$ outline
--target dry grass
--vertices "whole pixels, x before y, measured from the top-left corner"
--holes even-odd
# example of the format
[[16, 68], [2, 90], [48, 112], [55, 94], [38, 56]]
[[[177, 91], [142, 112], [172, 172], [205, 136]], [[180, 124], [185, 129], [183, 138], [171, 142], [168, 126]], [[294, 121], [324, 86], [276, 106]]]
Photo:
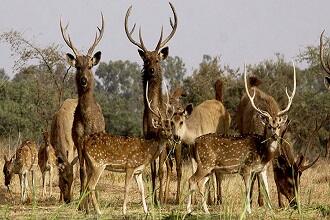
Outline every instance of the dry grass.
[[[301, 187], [300, 200], [301, 208], [298, 210], [288, 208], [282, 210], [278, 209], [275, 184], [273, 180], [272, 172], [270, 172], [269, 181], [271, 193], [270, 197], [272, 200], [272, 210], [265, 207], [259, 208], [256, 204], [256, 194], [255, 192], [252, 214], [245, 216], [242, 213], [244, 209], [244, 191], [243, 182], [240, 176], [236, 175], [227, 176], [223, 182], [223, 204], [220, 206], [209, 206], [211, 215], [204, 215], [202, 209], [199, 204], [194, 205], [194, 214], [191, 216], [185, 216], [185, 210], [186, 204], [185, 197], [187, 194], [187, 180], [191, 174], [190, 167], [186, 163], [184, 167], [183, 188], [183, 195], [180, 204], [174, 204], [175, 192], [176, 187], [174, 180], [171, 184], [170, 204], [159, 207], [152, 207], [150, 182], [145, 175], [148, 206], [150, 213], [147, 219], [180, 219], [184, 218], [189, 219], [238, 219], [242, 217], [249, 219], [311, 219], [330, 218], [330, 170], [328, 161], [319, 161], [316, 166], [304, 172], [301, 182]], [[79, 185], [76, 179], [74, 187], [75, 201], [67, 206], [58, 202], [59, 194], [59, 190], [56, 183], [54, 183], [53, 194], [53, 198], [41, 199], [41, 173], [37, 171], [37, 177], [35, 191], [36, 199], [32, 199], [28, 204], [20, 204], [19, 184], [17, 174], [11, 186], [12, 194], [8, 193], [4, 185], [4, 177], [2, 173], [0, 176], [1, 185], [0, 190], [0, 218], [19, 219], [92, 219], [98, 217], [93, 214], [86, 215], [82, 211], [77, 211], [78, 201], [78, 193]], [[105, 171], [98, 185], [99, 197], [99, 201], [103, 215], [99, 218], [104, 219], [123, 219], [121, 209], [123, 200], [124, 182], [124, 174], [118, 174]], [[136, 184], [134, 183], [131, 187], [129, 195], [131, 199], [128, 205], [128, 219], [145, 219]], [[3, 166], [3, 159], [0, 163], [1, 167]]]

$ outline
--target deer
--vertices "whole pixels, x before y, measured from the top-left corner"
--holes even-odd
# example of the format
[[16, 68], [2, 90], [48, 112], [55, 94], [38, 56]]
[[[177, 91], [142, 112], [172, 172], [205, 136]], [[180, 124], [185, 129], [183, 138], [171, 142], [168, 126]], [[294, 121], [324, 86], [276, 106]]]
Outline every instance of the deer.
[[[184, 143], [191, 146], [195, 144], [195, 139], [200, 136], [210, 133], [216, 133], [227, 134], [230, 126], [231, 120], [230, 115], [222, 103], [223, 99], [222, 94], [222, 82], [218, 79], [215, 84], [216, 98], [218, 99], [207, 100], [203, 102], [194, 108], [192, 104], [188, 104], [183, 110], [175, 112], [172, 118], [172, 131], [174, 135], [174, 138], [177, 143]], [[213, 176], [214, 183], [215, 191], [215, 201], [221, 203], [221, 192], [220, 177], [218, 174], [215, 181], [215, 176]], [[192, 157], [193, 173], [196, 169], [195, 162]]]
[[98, 28], [98, 33], [96, 33], [94, 41], [92, 45], [89, 49], [86, 55], [82, 55], [74, 46], [69, 35], [66, 36], [67, 25], [64, 29], [60, 20], [60, 27], [63, 39], [69, 48], [73, 51], [74, 55], [67, 53], [66, 55], [68, 64], [72, 67], [76, 68], [76, 83], [78, 95], [78, 103], [74, 113], [74, 117], [72, 129], [72, 138], [78, 152], [80, 172], [80, 193], [82, 196], [86, 183], [86, 172], [84, 162], [82, 155], [82, 143], [84, 136], [94, 133], [103, 132], [105, 131], [105, 123], [101, 108], [98, 104], [94, 96], [94, 78], [92, 68], [98, 64], [101, 58], [101, 51], [97, 51], [93, 56], [93, 52], [103, 36], [104, 30], [104, 20], [102, 12], [101, 15], [101, 28]]
[[[177, 27], [177, 17], [174, 6], [170, 3], [169, 3], [174, 16], [174, 24], [170, 18], [170, 23], [172, 30], [170, 34], [163, 41], [163, 27], [161, 30], [161, 35], [154, 51], [148, 51], [144, 44], [140, 27], [139, 32], [139, 42], [135, 41], [132, 36], [135, 29], [135, 24], [130, 31], [128, 27], [128, 19], [132, 10], [132, 6], [129, 7], [126, 13], [125, 20], [125, 32], [130, 42], [139, 48], [138, 52], [143, 61], [142, 81], [143, 87], [144, 106], [143, 119], [143, 134], [146, 139], [152, 139], [158, 136], [158, 128], [154, 128], [152, 124], [152, 119], [154, 115], [148, 106], [146, 98], [144, 94], [146, 90], [146, 83], [149, 82], [149, 92], [148, 96], [153, 100], [152, 108], [159, 108], [162, 113], [164, 110], [162, 98], [162, 72], [160, 62], [166, 59], [169, 53], [169, 47], [165, 46], [175, 34]], [[166, 160], [167, 155], [167, 151], [163, 151], [159, 160], [159, 171], [160, 187], [159, 194], [160, 202], [162, 203], [166, 202], [168, 196], [169, 176], [169, 162]], [[179, 201], [180, 189], [180, 185], [182, 173], [182, 169], [177, 158], [176, 160], [176, 164], [178, 184], [177, 189], [177, 201]], [[152, 189], [155, 193], [156, 185], [156, 161], [152, 161], [151, 168]], [[167, 171], [167, 180], [165, 185], [164, 173], [166, 168], [163, 166], [165, 159], [166, 161]], [[154, 192], [154, 202], [157, 203], [157, 196]]]
[[319, 53], [321, 65], [323, 69], [329, 76], [325, 76], [324, 79], [324, 84], [327, 89], [330, 90], [330, 67], [328, 59], [326, 63], [324, 60], [324, 54], [323, 49], [324, 51], [323, 44], [323, 35], [325, 31], [324, 29], [322, 33], [321, 32], [320, 41], [320, 49]]
[[[295, 190], [293, 183], [292, 170], [288, 171], [289, 168], [294, 168], [296, 172], [298, 169], [299, 157], [295, 160], [295, 156], [293, 153], [291, 145], [289, 141], [282, 141], [280, 144], [282, 150], [277, 152], [272, 163], [276, 187], [279, 195], [288, 195], [289, 191], [291, 196], [287, 196], [289, 202], [293, 207], [296, 203], [293, 201], [296, 199], [294, 194]], [[253, 133], [262, 135], [265, 127], [251, 103], [247, 94], [244, 94], [241, 99], [236, 112], [236, 121], [237, 127], [241, 135], [244, 135]], [[273, 97], [261, 90], [258, 86], [262, 84], [261, 80], [254, 76], [251, 76], [249, 80], [250, 89], [255, 90], [255, 103], [271, 114], [274, 118], [280, 111], [280, 108], [277, 102]], [[260, 189], [260, 184], [261, 180], [258, 176], [254, 176], [258, 179], [259, 196], [258, 194], [258, 206], [264, 206], [263, 196]], [[281, 130], [282, 135], [282, 139], [286, 137], [285, 127]], [[304, 166], [305, 170], [310, 167], [308, 164], [301, 163], [300, 166]], [[284, 207], [282, 200], [279, 199], [279, 207]], [[281, 178], [276, 178], [276, 172], [276, 171]], [[296, 182], [297, 186], [295, 187], [299, 187], [299, 182]], [[252, 196], [252, 190], [251, 192], [251, 198]], [[252, 199], [250, 199], [250, 200], [252, 204]], [[253, 185], [255, 178], [252, 184]]]
[[5, 184], [10, 192], [9, 184], [10, 185], [12, 178], [14, 174], [18, 174], [20, 182], [21, 198], [21, 202], [24, 203], [27, 201], [28, 191], [28, 176], [31, 175], [32, 183], [32, 190], [34, 187], [34, 173], [36, 169], [37, 165], [37, 146], [35, 142], [29, 140], [25, 140], [16, 151], [16, 153], [9, 159], [5, 154], [4, 159], [5, 161], [3, 169], [4, 174], [5, 178]]
[[53, 170], [56, 166], [56, 158], [54, 149], [51, 145], [49, 141], [49, 135], [48, 131], [44, 131], [43, 133], [44, 145], [39, 148], [38, 155], [38, 163], [40, 170], [42, 174], [42, 183], [43, 187], [42, 196], [44, 199], [46, 192], [46, 174], [48, 171], [49, 175], [49, 189], [50, 187], [49, 193], [49, 197], [53, 196], [52, 195], [52, 174]]
[[[263, 135], [251, 134], [236, 136], [229, 136], [218, 134], [207, 134], [196, 138], [193, 152], [193, 156], [197, 163], [197, 169], [193, 175], [189, 178], [189, 191], [193, 192], [198, 184], [203, 200], [202, 205], [205, 213], [209, 213], [204, 195], [205, 184], [212, 172], [218, 172], [224, 174], [230, 174], [239, 173], [242, 177], [245, 185], [246, 199], [246, 211], [251, 214], [250, 199], [251, 183], [254, 175], [260, 175], [265, 187], [267, 195], [269, 195], [269, 190], [267, 180], [267, 167], [271, 162], [278, 148], [281, 133], [280, 132], [282, 127], [286, 126], [288, 116], [286, 114], [290, 109], [296, 89], [296, 75], [294, 65], [294, 87], [290, 96], [287, 91], [288, 103], [286, 108], [280, 111], [274, 116], [268, 112], [257, 107], [254, 101], [257, 92], [254, 89], [252, 97], [249, 91], [246, 78], [246, 68], [244, 65], [244, 79], [246, 92], [251, 104], [258, 114], [260, 118], [265, 125]], [[191, 201], [191, 192], [188, 196], [187, 210], [188, 214], [192, 212]]]
[[[87, 174], [87, 185], [86, 192], [89, 192], [94, 208], [98, 215], [101, 215], [95, 192], [95, 188], [102, 174], [105, 169], [114, 172], [118, 172], [125, 173], [125, 189], [123, 207], [123, 214], [126, 216], [129, 188], [132, 178], [134, 177], [137, 183], [141, 196], [144, 212], [148, 213], [147, 205], [145, 200], [143, 179], [142, 174], [145, 167], [158, 157], [165, 148], [167, 144], [172, 138], [170, 119], [173, 116], [166, 111], [164, 115], [159, 108], [153, 109], [152, 106], [152, 101], [149, 101], [148, 96], [148, 83], [147, 81], [146, 90], [146, 94], [148, 106], [155, 117], [152, 120], [153, 126], [158, 129], [157, 137], [150, 139], [135, 137], [117, 136], [101, 132], [89, 135], [84, 141], [84, 147], [83, 154], [86, 162]], [[167, 100], [166, 108], [171, 108]]]
[[[291, 148], [289, 145], [284, 145], [281, 143], [281, 151], [278, 152], [273, 161], [273, 165], [274, 177], [276, 183], [278, 199], [278, 204], [281, 209], [285, 207], [282, 199], [283, 195], [288, 199], [290, 207], [297, 207], [297, 201], [296, 196], [299, 192], [300, 179], [304, 171], [308, 169], [314, 165], [319, 160], [320, 154], [311, 162], [307, 163], [306, 155], [307, 149], [311, 148], [312, 141], [312, 137], [314, 137], [322, 126], [329, 120], [329, 115], [327, 115], [326, 119], [322, 122], [319, 125], [317, 121], [315, 123], [315, 127], [309, 136], [304, 153], [301, 153], [295, 158]], [[282, 134], [281, 142], [282, 142], [284, 136], [287, 129], [286, 127]]]
[[74, 166], [78, 159], [76, 149], [72, 137], [72, 130], [74, 117], [74, 113], [78, 103], [78, 99], [66, 99], [62, 104], [60, 108], [54, 113], [52, 120], [50, 134], [50, 144], [54, 149], [56, 158], [56, 162], [58, 170], [59, 180], [60, 196], [59, 200], [68, 203], [72, 201], [72, 184], [74, 180]]

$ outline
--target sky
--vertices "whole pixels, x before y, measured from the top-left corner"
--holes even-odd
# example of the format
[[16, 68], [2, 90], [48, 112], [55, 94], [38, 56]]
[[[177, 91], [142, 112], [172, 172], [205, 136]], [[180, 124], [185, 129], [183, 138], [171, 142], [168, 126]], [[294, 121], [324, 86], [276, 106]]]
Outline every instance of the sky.
[[[330, 0], [324, 0], [232, 0], [172, 0], [178, 16], [178, 27], [174, 36], [168, 43], [170, 56], [178, 56], [182, 58], [186, 65], [188, 73], [200, 63], [204, 54], [221, 57], [222, 63], [234, 68], [242, 68], [244, 63], [255, 64], [267, 59], [275, 58], [276, 53], [282, 53], [287, 60], [294, 59], [306, 46], [319, 44], [319, 37], [322, 30], [326, 30], [325, 34], [330, 37]], [[154, 49], [160, 36], [160, 30], [163, 25], [165, 36], [171, 32], [169, 17], [173, 17], [168, 1], [154, 0], [60, 0], [53, 1], [38, 0], [0, 0], [0, 32], [14, 30], [22, 32], [25, 38], [31, 40], [39, 46], [45, 47], [53, 43], [63, 45], [63, 54], [71, 52], [62, 39], [59, 24], [60, 17], [66, 25], [69, 21], [68, 31], [76, 47], [85, 53], [91, 45], [95, 36], [96, 28], [101, 22], [101, 10], [104, 15], [105, 21], [105, 30], [103, 38], [95, 50], [102, 51], [102, 61], [106, 62], [121, 59], [142, 63], [135, 46], [128, 40], [124, 31], [124, 18], [129, 5], [133, 6], [129, 22], [130, 28], [136, 22], [137, 28], [141, 26], [144, 42], [149, 50]], [[7, 74], [12, 75], [14, 61], [17, 57], [12, 57], [8, 44], [0, 42], [0, 68], [4, 67]], [[138, 39], [137, 29], [134, 38]]]

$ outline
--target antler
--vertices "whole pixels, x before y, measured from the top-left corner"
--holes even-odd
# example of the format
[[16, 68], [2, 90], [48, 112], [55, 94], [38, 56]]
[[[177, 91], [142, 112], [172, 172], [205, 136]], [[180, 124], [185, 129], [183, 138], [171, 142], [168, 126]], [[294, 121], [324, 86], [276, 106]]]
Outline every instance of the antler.
[[245, 88], [247, 95], [249, 98], [251, 102], [252, 106], [256, 111], [265, 116], [268, 118], [271, 118], [271, 115], [266, 111], [261, 110], [257, 107], [256, 106], [254, 102], [255, 94], [255, 88], [252, 89], [254, 89], [254, 93], [252, 97], [251, 96], [248, 89], [247, 82], [247, 78], [246, 74], [247, 76], [246, 69], [246, 64], [244, 64], [244, 78]]
[[[166, 111], [165, 112], [167, 119], [171, 119], [173, 117], [174, 113], [174, 106], [171, 106], [170, 104], [170, 100], [169, 95], [168, 88], [165, 82], [164, 83], [164, 84], [166, 92], [167, 98], [167, 102], [165, 103], [166, 107]], [[168, 113], [170, 109], [172, 110], [171, 113], [170, 117], [168, 114]]]
[[323, 30], [320, 36], [320, 49], [319, 53], [320, 57], [321, 65], [325, 71], [329, 74], [330, 74], [330, 67], [328, 59], [327, 58], [327, 62], [324, 61], [323, 42], [323, 35], [325, 31], [326, 30]]
[[287, 112], [289, 110], [292, 103], [292, 101], [296, 91], [296, 76], [295, 65], [293, 61], [292, 61], [294, 73], [294, 85], [293, 90], [291, 96], [289, 96], [288, 91], [286, 86], [286, 94], [288, 98], [288, 103], [287, 107], [283, 110], [278, 112], [277, 115], [280, 116]]
[[139, 37], [140, 43], [136, 42], [132, 37], [132, 35], [135, 29], [136, 25], [135, 23], [131, 31], [128, 30], [128, 25], [127, 27], [128, 19], [129, 15], [130, 17], [130, 11], [131, 13], [132, 6], [130, 6], [127, 11], [126, 13], [125, 20], [125, 31], [128, 38], [132, 43], [144, 51], [148, 51], [147, 50], [145, 47], [142, 39], [141, 28], [139, 28]]
[[[104, 19], [103, 14], [101, 11], [102, 24], [101, 29], [98, 27], [97, 26], [98, 32], [96, 32], [96, 34], [93, 45], [92, 45], [88, 51], [87, 56], [90, 56], [91, 57], [93, 52], [95, 48], [98, 44], [102, 38], [103, 37], [104, 29]], [[99, 31], [99, 36], [98, 34]]]
[[176, 31], [177, 27], [177, 17], [174, 6], [173, 6], [171, 2], [169, 2], [171, 8], [174, 16], [174, 25], [171, 18], [170, 19], [170, 24], [172, 28], [172, 30], [169, 36], [163, 41], [162, 42], [163, 34], [163, 28], [162, 26], [160, 38], [158, 42], [155, 50], [157, 51], [161, 48], [165, 46], [168, 41], [173, 37]]
[[65, 33], [67, 29], [69, 24], [66, 25], [64, 29], [62, 25], [62, 21], [60, 18], [60, 27], [62, 35], [63, 38], [67, 45], [71, 48], [75, 55], [76, 56], [80, 55], [79, 51], [74, 47], [69, 34], [67, 34], [67, 37]]
[[148, 83], [147, 81], [146, 88], [146, 95], [145, 93], [146, 97], [147, 103], [150, 110], [150, 111], [154, 114], [159, 118], [161, 118], [161, 114], [159, 108], [157, 107], [156, 111], [151, 108], [151, 102], [153, 101], [149, 101], [148, 94]]

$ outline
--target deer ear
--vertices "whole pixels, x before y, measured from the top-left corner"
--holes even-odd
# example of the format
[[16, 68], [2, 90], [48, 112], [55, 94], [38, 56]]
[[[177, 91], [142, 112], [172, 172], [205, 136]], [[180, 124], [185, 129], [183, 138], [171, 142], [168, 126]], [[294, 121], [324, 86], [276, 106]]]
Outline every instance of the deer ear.
[[76, 59], [75, 58], [72, 54], [68, 53], [66, 55], [66, 59], [68, 64], [73, 67], [75, 67], [76, 63]]
[[146, 58], [145, 53], [143, 50], [138, 49], [138, 52], [143, 61], [145, 61]]
[[268, 125], [268, 118], [265, 116], [258, 113], [258, 116], [257, 117], [259, 118], [261, 123], [265, 126], [267, 123]]
[[73, 166], [77, 163], [78, 159], [78, 156], [76, 156], [71, 163], [72, 167]]
[[186, 106], [184, 113], [185, 116], [190, 116], [193, 110], [193, 105], [194, 104], [190, 103]]
[[159, 57], [162, 59], [160, 60], [165, 60], [168, 56], [169, 52], [169, 48], [168, 47], [164, 47], [164, 49], [163, 47], [159, 53]]
[[101, 51], [99, 51], [95, 53], [92, 59], [93, 63], [93, 66], [97, 65], [99, 62], [101, 58]]
[[329, 90], [330, 88], [330, 77], [326, 76], [324, 80], [327, 84], [328, 85], [326, 85]]

